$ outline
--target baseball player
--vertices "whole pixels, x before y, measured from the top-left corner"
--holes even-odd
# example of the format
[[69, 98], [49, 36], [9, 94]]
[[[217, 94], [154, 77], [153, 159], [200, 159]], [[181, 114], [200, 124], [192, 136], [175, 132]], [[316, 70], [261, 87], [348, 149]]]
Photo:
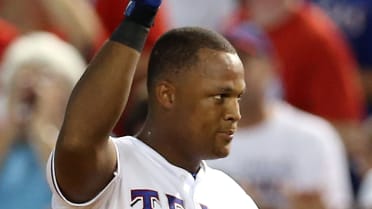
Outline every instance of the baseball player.
[[224, 209], [228, 208], [257, 209], [255, 203], [232, 179], [222, 172], [208, 167], [203, 160], [228, 156], [230, 143], [240, 118], [239, 99], [245, 88], [243, 65], [236, 52], [229, 42], [217, 33], [200, 28], [188, 27], [171, 30], [162, 36], [155, 45], [150, 58], [147, 81], [149, 98], [148, 115], [142, 130], [135, 136], [115, 138], [109, 136], [126, 103], [137, 62], [161, 0], [132, 0], [125, 12], [125, 18], [90, 64], [71, 95], [63, 123], [56, 146], [48, 162], [47, 175], [53, 193], [52, 208], [57, 209], [75, 208], [114, 209], [140, 208], [145, 209]]

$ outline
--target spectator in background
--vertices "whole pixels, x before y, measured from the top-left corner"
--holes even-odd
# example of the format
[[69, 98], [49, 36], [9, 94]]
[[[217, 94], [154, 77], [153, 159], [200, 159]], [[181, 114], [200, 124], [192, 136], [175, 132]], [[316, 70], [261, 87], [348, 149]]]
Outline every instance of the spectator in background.
[[[146, 98], [145, 83], [147, 72], [147, 67], [150, 51], [158, 38], [170, 28], [169, 12], [167, 6], [168, 0], [163, 2], [155, 19], [154, 24], [150, 31], [142, 54], [141, 55], [141, 60], [139, 61], [133, 83], [133, 91], [131, 91], [128, 103], [125, 110], [113, 131], [113, 134], [118, 136], [134, 134], [136, 129], [131, 127], [140, 124], [144, 116], [137, 117], [138, 114], [143, 115], [141, 111], [147, 111], [143, 108], [146, 102], [142, 99]], [[96, 0], [95, 3], [96, 10], [105, 28], [109, 33], [113, 32], [117, 25], [124, 19], [122, 14], [129, 2], [128, 0]], [[132, 125], [132, 122], [137, 123]]]
[[241, 110], [242, 119], [239, 123], [239, 129], [234, 135], [234, 140], [231, 146], [231, 152], [228, 157], [208, 162], [211, 166], [224, 170], [244, 186], [251, 195], [261, 209], [291, 209], [306, 208], [349, 209], [352, 203], [352, 197], [350, 181], [348, 177], [346, 154], [342, 141], [334, 128], [325, 120], [319, 117], [302, 111], [282, 101], [267, 95], [276, 76], [275, 68], [276, 62], [271, 50], [269, 42], [258, 28], [246, 23], [228, 29], [226, 35], [231, 42], [236, 47], [245, 67], [247, 91], [242, 97]]
[[327, 16], [319, 8], [312, 4], [306, 4], [299, 0], [241, 0], [241, 6], [237, 16], [233, 16], [232, 25], [235, 22], [243, 22], [247, 20], [252, 20], [264, 28], [273, 44], [278, 56], [280, 64], [279, 72], [284, 86], [284, 96], [286, 100], [302, 109], [324, 117], [334, 122], [338, 122], [360, 121], [363, 116], [363, 102], [364, 102], [357, 72], [357, 67], [349, 49], [340, 32]]
[[54, 33], [77, 48], [87, 61], [89, 60], [107, 37], [107, 35], [93, 7], [89, 1], [85, 0], [79, 0], [75, 1], [67, 0], [16, 0], [0, 0], [0, 17], [1, 17], [15, 25], [23, 35], [24, 34], [34, 31], [46, 31]]
[[[204, 1], [196, 0], [189, 0], [185, 1], [173, 0], [167, 0], [168, 5], [171, 9], [169, 10], [171, 14], [171, 25], [175, 27], [190, 26], [199, 26], [215, 30], [219, 30], [221, 25], [225, 20], [228, 15], [232, 12], [236, 5], [236, 1], [232, 0], [202, 0]], [[189, 12], [192, 11], [192, 14]]]
[[358, 62], [364, 89], [367, 101], [367, 111], [368, 115], [372, 115], [372, 37], [372, 1], [368, 0], [313, 0], [326, 10], [330, 16], [343, 31], [352, 47], [353, 51], [355, 54]]
[[278, 69], [280, 78], [283, 82], [283, 91], [284, 99], [294, 106], [327, 119], [334, 125], [339, 132], [346, 147], [350, 161], [350, 170], [355, 183], [354, 187], [356, 192], [360, 173], [356, 167], [357, 151], [360, 144], [360, 123], [364, 116], [365, 102], [356, 62], [341, 32], [328, 16], [318, 7], [312, 3], [301, 0], [239, 0], [240, 6], [231, 19], [230, 25], [251, 20], [263, 27], [272, 42], [278, 56], [280, 66]]
[[26, 208], [31, 209], [45, 209], [50, 208], [51, 194], [44, 174], [46, 161], [53, 147], [62, 122], [67, 100], [74, 85], [80, 77], [85, 67], [84, 59], [75, 48], [49, 33], [34, 32], [27, 35], [21, 36], [13, 42], [5, 52], [0, 74], [5, 94], [5, 123], [0, 128], [0, 196], [1, 208], [12, 209]]

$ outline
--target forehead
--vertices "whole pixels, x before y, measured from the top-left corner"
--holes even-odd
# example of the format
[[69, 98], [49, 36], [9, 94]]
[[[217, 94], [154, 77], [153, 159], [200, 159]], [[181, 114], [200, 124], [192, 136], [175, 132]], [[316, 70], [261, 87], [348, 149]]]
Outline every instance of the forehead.
[[[194, 75], [190, 77], [194, 80], [195, 85], [205, 86], [205, 88], [226, 88], [233, 89], [239, 91], [245, 88], [244, 79], [244, 70], [242, 62], [237, 54], [214, 50], [210, 49], [203, 48], [198, 51], [198, 62], [193, 68], [195, 69], [190, 71]], [[197, 78], [198, 82], [195, 81]]]

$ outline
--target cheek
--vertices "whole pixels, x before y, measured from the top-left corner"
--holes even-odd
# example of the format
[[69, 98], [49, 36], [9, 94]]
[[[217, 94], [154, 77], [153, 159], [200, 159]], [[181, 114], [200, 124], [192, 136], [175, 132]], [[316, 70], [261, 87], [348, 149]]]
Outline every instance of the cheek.
[[189, 117], [185, 121], [185, 125], [181, 128], [185, 131], [184, 135], [189, 136], [190, 141], [189, 144], [195, 152], [200, 153], [200, 155], [207, 159], [215, 158], [219, 158], [227, 156], [229, 152], [229, 147], [225, 140], [218, 136], [217, 132], [221, 127], [221, 117], [222, 108], [213, 103], [207, 102], [205, 103], [201, 103], [195, 108], [190, 112]]
[[187, 122], [189, 126], [191, 132], [195, 135], [204, 135], [208, 132], [209, 132], [211, 122], [208, 121], [212, 120], [210, 118], [210, 116], [207, 111], [195, 111], [190, 114], [189, 119]]
[[190, 123], [191, 123], [194, 136], [200, 139], [200, 140], [201, 141], [197, 143], [203, 143], [210, 144], [215, 138], [215, 134], [218, 129], [220, 121], [221, 121], [221, 113], [219, 109], [211, 102], [206, 101], [199, 104], [195, 110], [193, 111]]
[[218, 107], [212, 98], [207, 98], [203, 100], [194, 107], [192, 113], [194, 117], [192, 117], [198, 121], [199, 121], [200, 125], [203, 126], [209, 126], [218, 122], [219, 114], [220, 116], [220, 111]]
[[194, 98], [188, 97], [189, 99], [182, 102], [178, 103], [177, 112], [176, 114], [178, 118], [182, 118], [181, 121], [183, 121], [179, 125], [179, 129], [183, 131], [188, 136], [195, 138], [195, 143], [204, 143], [204, 141], [211, 141], [211, 139], [218, 128], [221, 118], [221, 112], [220, 108], [216, 105], [214, 100], [210, 98], [201, 98], [201, 96], [197, 98], [193, 97]]

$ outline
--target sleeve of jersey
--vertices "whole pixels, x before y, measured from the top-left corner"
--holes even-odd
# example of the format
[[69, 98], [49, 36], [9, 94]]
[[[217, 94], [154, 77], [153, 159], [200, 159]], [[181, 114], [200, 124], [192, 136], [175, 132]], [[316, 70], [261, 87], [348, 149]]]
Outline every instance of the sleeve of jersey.
[[[120, 162], [117, 162], [118, 167], [114, 174], [114, 178], [108, 183], [104, 189], [100, 192], [92, 199], [86, 202], [82, 203], [75, 203], [67, 199], [62, 193], [58, 185], [55, 173], [54, 162], [54, 150], [53, 150], [48, 160], [46, 168], [46, 177], [50, 188], [52, 193], [52, 208], [57, 209], [67, 208], [78, 207], [82, 209], [86, 208], [90, 208], [94, 205], [95, 206], [103, 205], [109, 198], [106, 198], [115, 192], [115, 186], [118, 181], [118, 177], [120, 173]], [[119, 161], [119, 157], [117, 145], [114, 142], [117, 155], [117, 161]]]
[[223, 172], [219, 170], [208, 167], [208, 179], [204, 179], [204, 184], [198, 192], [204, 194], [208, 194], [205, 200], [205, 204], [208, 204], [208, 208], [231, 208], [254, 209], [259, 209], [254, 201], [243, 189], [238, 183], [229, 176]]
[[229, 182], [228, 183], [224, 185], [221, 185], [220, 184], [221, 188], [226, 188], [230, 187], [226, 185], [229, 184], [231, 188], [231, 191], [236, 191], [235, 195], [234, 196], [239, 198], [236, 199], [240, 199], [240, 200], [234, 203], [233, 201], [231, 202], [234, 209], [235, 208], [239, 208], [254, 209], [258, 209], [258, 207], [254, 200], [249, 196], [237, 182], [229, 177], [228, 176], [228, 180], [225, 182]]

